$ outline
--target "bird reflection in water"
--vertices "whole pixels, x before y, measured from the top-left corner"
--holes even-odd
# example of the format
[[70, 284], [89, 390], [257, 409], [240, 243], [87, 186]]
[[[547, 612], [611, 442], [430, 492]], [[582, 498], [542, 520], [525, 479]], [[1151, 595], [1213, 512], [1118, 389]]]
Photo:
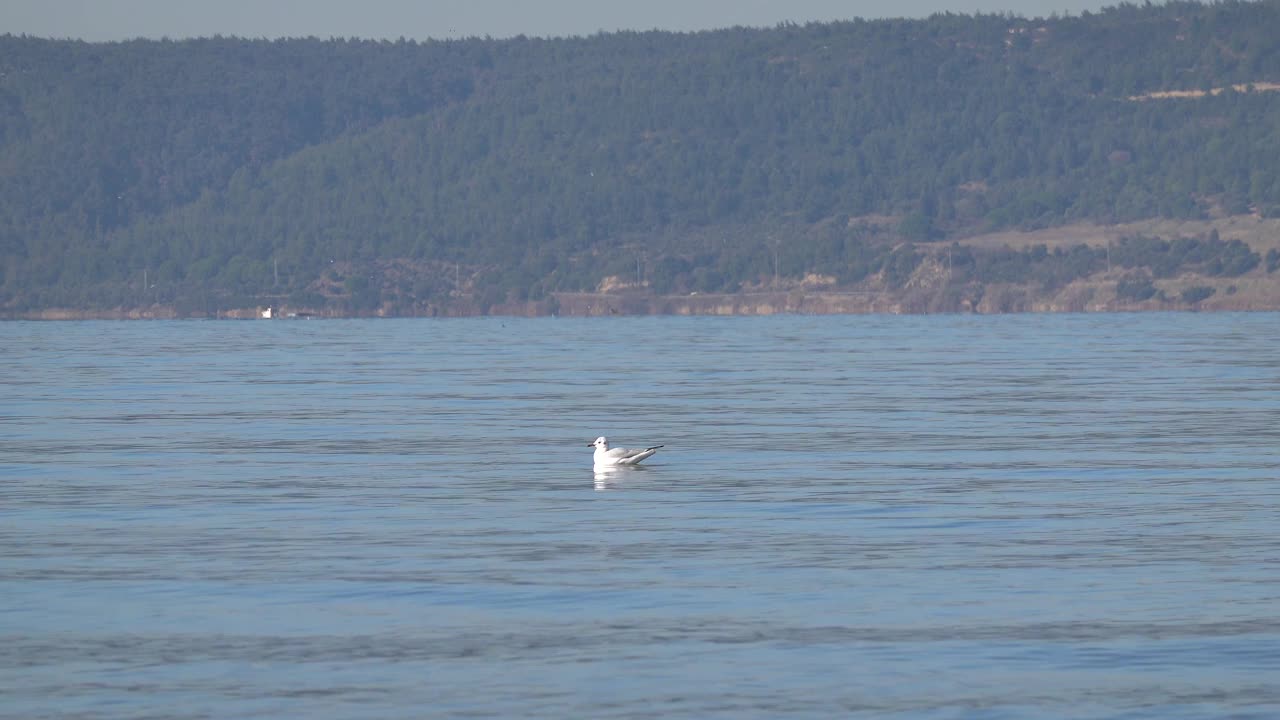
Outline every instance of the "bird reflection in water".
[[636, 467], [596, 466], [593, 470], [594, 484], [595, 490], [599, 491], [620, 489], [628, 480], [638, 479], [639, 475], [648, 470], [642, 467]]

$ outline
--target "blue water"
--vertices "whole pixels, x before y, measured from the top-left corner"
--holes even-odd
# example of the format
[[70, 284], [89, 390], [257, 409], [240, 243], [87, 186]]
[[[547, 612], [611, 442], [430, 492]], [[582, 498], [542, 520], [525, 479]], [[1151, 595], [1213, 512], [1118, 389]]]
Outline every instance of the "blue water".
[[[0, 718], [832, 718], [1271, 718], [1280, 716], [1280, 322], [1275, 313], [1122, 315], [0, 323]], [[641, 468], [596, 475], [587, 443], [602, 433], [619, 446], [666, 445]]]

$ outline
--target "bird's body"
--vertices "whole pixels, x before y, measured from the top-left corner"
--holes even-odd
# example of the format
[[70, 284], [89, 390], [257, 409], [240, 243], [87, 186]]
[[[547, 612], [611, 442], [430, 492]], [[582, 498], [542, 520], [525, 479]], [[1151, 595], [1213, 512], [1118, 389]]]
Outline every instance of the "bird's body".
[[643, 449], [610, 448], [606, 437], [601, 436], [587, 447], [595, 447], [594, 458], [594, 466], [601, 467], [636, 465], [654, 454], [662, 445], [654, 446]]

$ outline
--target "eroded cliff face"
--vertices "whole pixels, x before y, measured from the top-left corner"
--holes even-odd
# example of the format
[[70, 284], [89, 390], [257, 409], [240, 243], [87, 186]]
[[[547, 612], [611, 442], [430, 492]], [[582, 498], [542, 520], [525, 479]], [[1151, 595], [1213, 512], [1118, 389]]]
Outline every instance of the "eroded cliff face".
[[[1280, 311], [1280, 277], [1257, 270], [1237, 278], [1208, 277], [1190, 274], [1152, 281], [1155, 294], [1141, 301], [1118, 296], [1116, 289], [1125, 276], [1121, 271], [1103, 273], [1053, 289], [1027, 284], [951, 284], [937, 262], [926, 261], [902, 288], [886, 288], [880, 279], [872, 279], [858, 288], [840, 289], [791, 288], [727, 294], [651, 295], [635, 290], [612, 293], [556, 293], [554, 313], [563, 316], [596, 316], [649, 314], [694, 315], [849, 314], [886, 314], [1068, 312], [1123, 312], [1188, 310], [1211, 311]], [[1206, 298], [1195, 300], [1206, 289], [1213, 291]]]

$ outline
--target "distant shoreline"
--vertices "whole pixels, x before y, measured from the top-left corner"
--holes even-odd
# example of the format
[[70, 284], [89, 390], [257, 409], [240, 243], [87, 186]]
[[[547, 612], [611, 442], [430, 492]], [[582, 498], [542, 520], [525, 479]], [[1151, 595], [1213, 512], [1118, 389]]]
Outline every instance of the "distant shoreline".
[[[330, 310], [299, 310], [295, 317], [289, 308], [280, 309], [270, 320], [435, 318], [502, 317], [557, 317], [676, 316], [741, 317], [780, 315], [913, 315], [964, 314], [968, 315], [1167, 312], [1280, 312], [1280, 303], [1231, 296], [1215, 297], [1199, 303], [1153, 299], [1141, 302], [1088, 302], [1086, 293], [1067, 293], [1068, 297], [1038, 297], [1008, 288], [996, 288], [993, 297], [969, 306], [908, 309], [909, 300], [896, 293], [842, 292], [764, 292], [678, 296], [626, 294], [556, 293], [554, 301], [495, 306], [482, 313], [478, 307], [442, 308], [432, 313], [350, 312]], [[263, 320], [260, 308], [237, 308], [211, 314], [195, 313], [179, 314], [173, 306], [156, 306], [145, 308], [82, 310], [59, 308], [7, 314], [0, 319], [11, 321], [172, 320]]]
[[[411, 304], [387, 304], [357, 311], [348, 309], [342, 295], [326, 296], [326, 304], [291, 304], [285, 295], [261, 296], [257, 305], [218, 306], [215, 299], [198, 311], [180, 302], [98, 308], [54, 307], [22, 310], [0, 309], [0, 320], [261, 319], [261, 312], [271, 306], [277, 319], [289, 319], [290, 314], [321, 318], [502, 316], [506, 317], [648, 315], [746, 316], [784, 314], [995, 314], [1034, 312], [1280, 311], [1280, 275], [1263, 266], [1234, 277], [1187, 272], [1157, 277], [1148, 270], [1116, 266], [1050, 289], [1029, 282], [953, 282], [946, 264], [949, 239], [915, 245], [926, 257], [901, 287], [892, 287], [879, 275], [855, 284], [839, 285], [833, 276], [810, 273], [801, 278], [778, 278], [776, 286], [767, 279], [734, 293], [693, 293], [657, 294], [647, 283], [636, 284], [619, 277], [607, 278], [595, 292], [553, 292], [537, 300], [483, 304], [472, 294], [462, 293]], [[1231, 216], [1209, 220], [1154, 220], [1114, 225], [1084, 223], [1027, 231], [998, 231], [957, 239], [966, 248], [1021, 251], [1040, 245], [1055, 253], [1083, 245], [1094, 248], [1111, 247], [1129, 237], [1204, 237], [1216, 232], [1225, 240], [1240, 240], [1261, 257], [1280, 248], [1280, 219], [1245, 216]], [[1134, 277], [1149, 278], [1154, 295], [1140, 301], [1116, 296], [1119, 284]], [[1194, 302], [1183, 300], [1183, 292], [1195, 289], [1213, 292]], [[249, 296], [237, 302], [254, 302]]]

